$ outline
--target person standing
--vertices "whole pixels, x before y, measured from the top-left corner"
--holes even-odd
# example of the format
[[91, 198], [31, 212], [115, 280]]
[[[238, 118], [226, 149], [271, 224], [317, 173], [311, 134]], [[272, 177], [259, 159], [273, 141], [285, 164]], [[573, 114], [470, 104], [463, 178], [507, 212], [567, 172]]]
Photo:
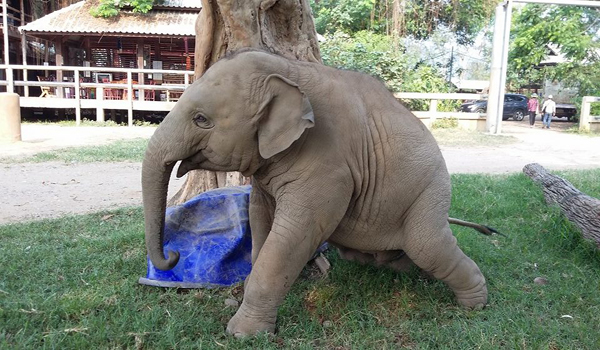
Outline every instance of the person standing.
[[535, 123], [536, 116], [539, 112], [539, 106], [538, 95], [535, 93], [533, 93], [527, 103], [529, 115], [530, 128], [531, 127], [532, 129]]
[[553, 100], [553, 96], [549, 95], [547, 100], [544, 103], [542, 107], [543, 118], [542, 120], [543, 124], [542, 128], [547, 127], [545, 128], [550, 128], [551, 121], [556, 112], [556, 104]]

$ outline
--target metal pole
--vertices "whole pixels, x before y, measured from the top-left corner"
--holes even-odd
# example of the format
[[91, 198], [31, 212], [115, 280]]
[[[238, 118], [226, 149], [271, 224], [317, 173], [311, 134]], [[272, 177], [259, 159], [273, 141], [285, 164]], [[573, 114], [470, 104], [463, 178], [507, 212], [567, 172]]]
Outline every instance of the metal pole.
[[490, 83], [488, 95], [487, 111], [486, 130], [492, 134], [498, 134], [497, 117], [498, 106], [500, 103], [499, 96], [501, 88], [502, 56], [503, 40], [502, 36], [504, 32], [503, 28], [505, 21], [505, 8], [503, 4], [499, 4], [496, 8], [495, 13], [494, 36], [493, 34], [492, 53], [490, 79]]
[[512, 15], [512, 0], [508, 0], [505, 4], [504, 23], [502, 34], [503, 41], [502, 50], [501, 62], [500, 66], [501, 68], [498, 95], [498, 102], [496, 116], [496, 130], [495, 134], [500, 134], [501, 130], [503, 113], [505, 89], [506, 89], [506, 78], [508, 62], [508, 56], [510, 41], [510, 34]]

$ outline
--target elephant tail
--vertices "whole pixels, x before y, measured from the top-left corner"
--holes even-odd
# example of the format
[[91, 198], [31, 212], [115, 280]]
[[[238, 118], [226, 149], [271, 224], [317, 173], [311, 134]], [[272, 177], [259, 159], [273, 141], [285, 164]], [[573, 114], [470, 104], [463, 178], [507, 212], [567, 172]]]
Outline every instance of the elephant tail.
[[495, 229], [488, 226], [483, 225], [454, 218], [448, 218], [448, 223], [472, 228], [483, 234], [487, 235], [491, 235], [496, 234], [506, 237], [506, 236]]

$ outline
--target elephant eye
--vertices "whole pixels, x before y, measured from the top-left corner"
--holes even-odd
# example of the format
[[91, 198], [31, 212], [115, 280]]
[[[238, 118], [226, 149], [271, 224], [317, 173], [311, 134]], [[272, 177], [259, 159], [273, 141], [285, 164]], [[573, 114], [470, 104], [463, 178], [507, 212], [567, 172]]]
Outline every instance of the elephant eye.
[[211, 122], [203, 115], [200, 113], [198, 113], [193, 119], [194, 123], [199, 127], [204, 128], [210, 128], [213, 126]]

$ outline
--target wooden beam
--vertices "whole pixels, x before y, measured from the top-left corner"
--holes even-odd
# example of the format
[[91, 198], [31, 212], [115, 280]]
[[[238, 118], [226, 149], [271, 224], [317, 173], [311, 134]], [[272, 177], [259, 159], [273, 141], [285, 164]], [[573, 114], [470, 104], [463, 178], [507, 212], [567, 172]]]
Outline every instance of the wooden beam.
[[[61, 37], [60, 39], [55, 42], [55, 55], [56, 66], [64, 66], [63, 45], [63, 41]], [[61, 82], [63, 82], [63, 71], [61, 70], [57, 70], [56, 75], [56, 81]], [[57, 88], [57, 96], [61, 98], [63, 97], [64, 91], [62, 88]]]
[[[9, 33], [7, 13], [7, 1], [5, 0], [2, 3], [2, 8], [3, 18], [2, 18], [4, 47], [4, 64], [10, 64], [9, 59]], [[8, 83], [7, 86], [7, 92], [11, 93], [14, 91], [13, 78], [13, 73], [12, 69], [6, 69], [6, 79]]]
[[[144, 68], [144, 40], [145, 39], [141, 38], [137, 40], [137, 68], [142, 69]], [[145, 78], [144, 73], [138, 73], [138, 84], [142, 84], [143, 85], [145, 81]], [[140, 101], [144, 101], [144, 95], [145, 93], [143, 89], [140, 89], [138, 93], [138, 98]]]
[[[21, 38], [22, 59], [22, 63], [25, 67], [28, 63], [27, 62], [27, 39], [25, 33], [22, 33]], [[27, 81], [28, 79], [28, 73], [27, 69], [23, 69], [23, 79], [21, 80]], [[24, 90], [24, 96], [27, 97], [29, 96], [29, 87], [25, 85]], [[23, 1], [24, 0], [21, 0], [21, 5]]]

